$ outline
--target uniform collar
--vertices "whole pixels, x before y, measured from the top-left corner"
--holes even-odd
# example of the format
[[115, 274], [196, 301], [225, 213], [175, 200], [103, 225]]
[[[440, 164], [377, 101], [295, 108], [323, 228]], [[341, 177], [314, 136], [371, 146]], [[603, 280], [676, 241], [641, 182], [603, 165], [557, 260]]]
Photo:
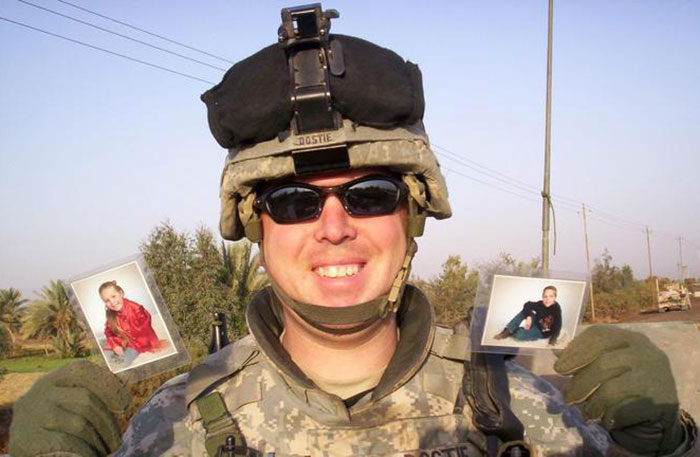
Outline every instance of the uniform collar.
[[[423, 293], [412, 285], [407, 284], [397, 316], [397, 322], [401, 336], [395, 352], [378, 384], [373, 391], [371, 400], [379, 400], [405, 384], [418, 370], [427, 357], [434, 338], [434, 312]], [[281, 373], [288, 379], [293, 390], [301, 389], [307, 397], [310, 391], [319, 391], [318, 387], [303, 372], [293, 361], [280, 342], [279, 337], [283, 329], [280, 305], [270, 287], [257, 292], [247, 307], [246, 316], [249, 329], [262, 351]]]

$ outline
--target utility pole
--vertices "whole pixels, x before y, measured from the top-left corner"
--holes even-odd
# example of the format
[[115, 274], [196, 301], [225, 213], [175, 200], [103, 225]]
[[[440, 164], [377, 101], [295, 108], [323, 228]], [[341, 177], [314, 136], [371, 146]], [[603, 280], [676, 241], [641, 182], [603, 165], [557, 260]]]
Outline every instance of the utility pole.
[[595, 309], [593, 289], [593, 283], [590, 270], [590, 264], [589, 245], [587, 231], [586, 211], [585, 204], [582, 204], [582, 211], [584, 231], [585, 242], [586, 250], [587, 274], [589, 281], [589, 291], [591, 307], [591, 317], [593, 322], [595, 322]]
[[545, 155], [544, 182], [542, 194], [543, 199], [542, 218], [542, 265], [543, 271], [546, 275], [549, 270], [549, 232], [550, 198], [550, 150], [551, 128], [551, 98], [552, 76], [552, 44], [553, 22], [553, 0], [549, 0], [548, 17], [547, 65], [546, 113], [545, 126]]
[[652, 293], [654, 294], [653, 303], [654, 304], [658, 305], [658, 280], [654, 281], [653, 273], [652, 268], [651, 251], [650, 246], [650, 232], [648, 226], [646, 228], [646, 233], [648, 256], [649, 278], [651, 287], [653, 288]]
[[682, 249], [682, 237], [678, 237], [679, 247], [679, 256], [680, 264], [679, 262], [680, 278], [680, 282], [684, 284], [685, 276], [685, 268], [686, 268], [683, 262]]

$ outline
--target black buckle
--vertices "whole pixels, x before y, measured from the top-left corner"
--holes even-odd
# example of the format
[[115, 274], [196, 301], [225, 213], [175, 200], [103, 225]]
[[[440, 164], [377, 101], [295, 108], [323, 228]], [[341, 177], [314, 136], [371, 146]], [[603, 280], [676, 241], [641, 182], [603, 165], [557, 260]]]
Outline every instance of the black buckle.
[[217, 457], [235, 457], [235, 439], [232, 435], [226, 436], [226, 442], [218, 447], [217, 453]]
[[296, 134], [301, 134], [326, 130], [337, 130], [342, 124], [341, 116], [332, 107], [328, 70], [330, 66], [334, 74], [342, 74], [344, 70], [342, 51], [335, 43], [329, 52], [328, 38], [332, 19], [340, 16], [336, 10], [323, 11], [320, 3], [307, 5], [281, 9], [282, 23], [278, 30], [278, 39], [287, 51], [292, 86], [290, 96], [293, 104], [294, 114], [291, 127]]
[[337, 10], [330, 9], [323, 12], [320, 3], [305, 5], [281, 9], [282, 23], [278, 30], [278, 38], [281, 43], [285, 43], [285, 47], [293, 46], [303, 42], [319, 42], [323, 40], [327, 41], [328, 34], [331, 26], [331, 19], [340, 17]]
[[515, 444], [509, 445], [506, 442], [505, 448], [500, 451], [499, 457], [530, 457], [531, 453], [529, 447], [523, 444]]

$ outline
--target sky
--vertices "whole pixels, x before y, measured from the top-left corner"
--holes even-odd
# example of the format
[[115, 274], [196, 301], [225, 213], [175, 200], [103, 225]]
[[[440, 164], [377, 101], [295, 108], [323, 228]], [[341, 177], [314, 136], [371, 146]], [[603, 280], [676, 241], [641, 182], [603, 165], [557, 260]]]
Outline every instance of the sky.
[[[227, 67], [275, 41], [280, 9], [294, 4], [278, 2], [101, 1], [69, 0], [73, 4], [214, 54], [226, 61], [189, 50], [82, 11], [59, 0], [3, 0], [0, 16], [209, 82], [204, 82], [51, 36], [0, 19], [0, 252], [0, 288], [17, 287], [29, 299], [52, 279], [67, 278], [136, 253], [152, 228], [167, 220], [178, 230], [192, 231], [203, 225], [216, 231], [218, 224], [218, 186], [225, 153], [208, 132], [205, 108], [198, 96], [220, 80]], [[588, 234], [592, 261], [608, 249], [617, 265], [630, 264], [639, 278], [649, 273], [645, 227], [649, 227], [653, 274], [679, 277], [679, 247], [689, 275], [700, 275], [700, 3], [691, 1], [554, 1], [551, 185], [556, 221], [556, 255], [550, 259], [551, 271], [586, 273], [586, 260], [581, 205], [588, 206]], [[414, 264], [414, 272], [423, 278], [437, 274], [449, 254], [458, 254], [472, 268], [504, 252], [524, 261], [540, 255], [545, 116], [547, 1], [507, 1], [373, 2], [359, 0], [327, 2], [322, 6], [339, 10], [332, 32], [358, 36], [393, 50], [422, 69], [426, 104], [425, 124], [448, 184], [454, 217], [443, 221], [429, 221]], [[141, 45], [32, 6], [27, 1], [203, 62], [208, 66]]]

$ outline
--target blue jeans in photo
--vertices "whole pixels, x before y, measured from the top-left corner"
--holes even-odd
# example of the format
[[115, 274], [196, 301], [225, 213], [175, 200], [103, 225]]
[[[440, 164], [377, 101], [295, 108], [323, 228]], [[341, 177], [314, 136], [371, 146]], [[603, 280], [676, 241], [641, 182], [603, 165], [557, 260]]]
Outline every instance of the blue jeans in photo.
[[515, 339], [523, 341], [532, 341], [544, 338], [534, 322], [529, 330], [519, 326], [526, 317], [525, 312], [521, 311], [505, 326]]

